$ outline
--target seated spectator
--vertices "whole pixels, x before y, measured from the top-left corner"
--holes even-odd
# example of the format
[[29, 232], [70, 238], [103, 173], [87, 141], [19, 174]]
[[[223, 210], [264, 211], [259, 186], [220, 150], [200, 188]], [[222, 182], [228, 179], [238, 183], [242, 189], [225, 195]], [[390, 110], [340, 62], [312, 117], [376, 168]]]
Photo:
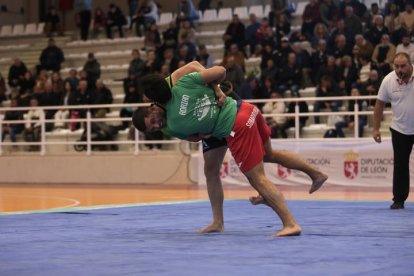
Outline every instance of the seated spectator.
[[250, 57], [253, 53], [255, 48], [258, 43], [258, 41], [256, 37], [256, 33], [260, 26], [260, 24], [261, 23], [257, 22], [257, 18], [255, 14], [250, 14], [249, 17], [250, 24], [245, 28], [245, 37], [246, 41], [245, 42], [246, 46], [249, 46], [250, 52]]
[[[113, 102], [113, 98], [111, 90], [105, 85], [104, 84], [102, 80], [98, 79], [97, 81], [96, 79], [96, 88], [93, 93], [92, 103], [91, 104], [97, 105], [101, 105], [112, 104]], [[94, 117], [98, 118], [102, 118], [106, 117], [106, 114], [111, 110], [108, 108], [100, 108], [98, 109], [93, 109], [92, 113], [93, 113]]]
[[[266, 118], [266, 121], [271, 130], [271, 138], [279, 138], [280, 136], [283, 138], [287, 138], [286, 133], [282, 131], [286, 122], [286, 117], [274, 115], [274, 116]], [[262, 108], [263, 114], [284, 114], [286, 111], [286, 107], [284, 102], [279, 101], [277, 102], [267, 102]], [[284, 96], [274, 91], [270, 95], [270, 99], [282, 99]]]
[[56, 7], [52, 6], [50, 6], [46, 15], [45, 24], [45, 30], [46, 35], [50, 37], [51, 36], [55, 33], [60, 34], [58, 35], [63, 35], [63, 27], [60, 21], [60, 17], [57, 13]]
[[[10, 139], [14, 144], [17, 140], [16, 136], [24, 130], [24, 124], [18, 123], [20, 124], [12, 123], [2, 123], [2, 135], [1, 139], [2, 143], [5, 139], [7, 135], [10, 135]], [[4, 115], [4, 121], [14, 121], [23, 120], [23, 112], [18, 110], [7, 110]], [[10, 103], [10, 108], [18, 107], [18, 104], [17, 99], [12, 99]]]
[[107, 20], [106, 14], [105, 14], [101, 8], [97, 8], [95, 11], [93, 18], [93, 34], [95, 38], [104, 30], [106, 30]]
[[319, 78], [319, 73], [322, 67], [326, 64], [328, 56], [326, 40], [320, 39], [316, 48], [312, 53], [311, 58], [311, 62], [313, 70], [312, 70], [311, 74], [313, 85], [319, 83], [318, 76]]
[[378, 44], [380, 43], [381, 39], [384, 34], [389, 34], [388, 28], [384, 26], [384, 22], [383, 17], [382, 15], [376, 15], [373, 20], [374, 20], [374, 24], [368, 30], [365, 34], [367, 40], [371, 42], [371, 43], [374, 47]]
[[273, 81], [276, 80], [278, 72], [278, 69], [274, 63], [273, 59], [268, 59], [266, 68], [262, 69], [261, 76], [260, 75], [262, 83], [264, 83], [264, 80], [268, 78], [269, 79]]
[[[296, 105], [299, 105], [299, 113], [308, 113], [309, 111], [308, 104], [304, 101], [298, 101], [296, 102], [291, 102], [289, 103], [287, 113], [291, 113], [292, 114], [296, 112], [295, 109]], [[287, 138], [288, 136], [286, 132], [289, 128], [294, 127], [296, 127], [295, 118], [294, 116], [288, 116], [290, 117], [285, 117], [286, 121], [284, 125], [281, 130], [282, 136], [282, 137]], [[309, 118], [308, 116], [303, 116], [299, 117], [299, 133], [302, 133], [302, 130], [306, 123]], [[292, 97], [299, 98], [300, 98], [300, 95], [295, 95]]]
[[244, 74], [242, 69], [241, 66], [236, 63], [234, 55], [230, 55], [226, 57], [225, 64], [222, 65], [226, 68], [226, 80], [231, 82], [235, 91], [240, 87], [244, 80]]
[[281, 43], [281, 39], [284, 37], [286, 37], [290, 34], [291, 30], [291, 25], [286, 15], [284, 14], [280, 14], [275, 18], [277, 18], [275, 28], [276, 43], [279, 44]]
[[[360, 87], [360, 94], [364, 96], [376, 96], [379, 90], [381, 83], [382, 79], [380, 78], [377, 70], [374, 69], [369, 72], [369, 79], [361, 84]], [[366, 101], [369, 107], [374, 107], [375, 105], [375, 99], [371, 100]]]
[[200, 11], [202, 11], [204, 13], [205, 10], [210, 9], [210, 7], [212, 0], [200, 0], [199, 2], [199, 6], [198, 6]]
[[[64, 108], [59, 108], [54, 115], [55, 123], [55, 129], [60, 129], [67, 128], [68, 124], [68, 123], [64, 121], [70, 117], [70, 112], [68, 109]], [[75, 89], [72, 86], [70, 81], [65, 81], [64, 84], [64, 88], [63, 92], [60, 97], [58, 106], [65, 106], [69, 105], [69, 99], [74, 92]]]
[[[316, 92], [316, 97], [320, 98], [329, 97], [336, 97], [341, 96], [338, 88], [336, 84], [331, 78], [329, 75], [324, 75], [321, 79], [320, 83], [317, 87]], [[325, 108], [329, 109], [334, 112], [338, 111], [338, 110], [341, 105], [341, 101], [339, 100], [335, 101], [331, 101], [319, 100], [314, 102], [314, 107], [313, 111], [316, 112], [320, 112], [322, 108], [323, 109]], [[316, 124], [320, 124], [320, 117], [315, 115], [314, 119]]]
[[381, 41], [375, 48], [372, 57], [373, 62], [375, 62], [377, 68], [382, 76], [386, 76], [389, 72], [391, 72], [393, 64], [393, 59], [396, 52], [396, 47], [390, 42], [390, 38], [388, 34], [383, 34], [381, 40]]
[[[136, 86], [132, 84], [129, 84], [124, 91], [125, 94], [123, 102], [124, 104], [128, 104], [141, 103], [143, 99], [142, 100], [142, 96], [138, 91]], [[123, 118], [131, 118], [135, 108], [129, 107], [123, 107], [120, 111], [120, 117]], [[129, 128], [131, 124], [131, 120], [127, 120], [129, 121], [122, 121], [122, 125], [123, 129]]]
[[160, 66], [159, 61], [160, 60], [156, 58], [155, 51], [151, 50], [150, 50], [148, 51], [147, 51], [144, 69], [143, 71], [143, 75], [154, 73], [159, 71]]
[[163, 42], [163, 46], [162, 44], [163, 49], [169, 48], [176, 49], [178, 45], [178, 32], [179, 32], [174, 21], [172, 21], [169, 23], [169, 27], [163, 32], [162, 31]]
[[[264, 98], [268, 99], [273, 92], [277, 91], [277, 89], [274, 78], [266, 77], [262, 79], [261, 88], [261, 94], [263, 97]], [[263, 105], [264, 104], [257, 104], [258, 108], [261, 109]]]
[[390, 2], [389, 5], [388, 11], [384, 19], [384, 25], [388, 30], [390, 35], [390, 39], [393, 44], [396, 45], [399, 43], [400, 39], [400, 30], [401, 26], [399, 13], [399, 9], [396, 3], [395, 3]]
[[174, 49], [170, 48], [166, 48], [163, 53], [163, 54], [161, 62], [162, 65], [160, 71], [164, 66], [164, 73], [170, 72], [174, 72], [178, 67], [178, 63], [179, 61], [178, 57], [175, 53]]
[[[338, 137], [345, 137], [343, 130], [343, 128], [347, 128], [353, 131], [355, 127], [355, 116], [353, 115], [347, 115], [349, 116], [345, 116], [344, 120], [335, 123], [335, 129]], [[358, 127], [359, 137], [363, 137], [364, 135], [364, 128], [367, 123], [367, 115], [359, 115], [358, 118]], [[357, 102], [359, 111], [367, 111], [367, 107], [366, 109], [367, 104], [365, 100], [358, 100]], [[348, 106], [348, 111], [354, 111], [355, 109], [355, 100], [350, 100]], [[360, 96], [359, 92], [357, 88], [353, 88], [351, 92], [351, 96]]]
[[184, 20], [188, 20], [191, 26], [194, 26], [193, 22], [199, 19], [199, 15], [193, 4], [192, 0], [180, 0], [178, 4], [177, 19], [177, 23], [179, 23], [183, 21]]
[[256, 97], [259, 98], [265, 98], [264, 96], [262, 97], [261, 94], [262, 92], [259, 81], [258, 82], [257, 78], [251, 76], [246, 79], [245, 80], [241, 85], [236, 92], [238, 92], [237, 93], [241, 99], [252, 99]]
[[25, 74], [28, 70], [26, 66], [21, 60], [20, 58], [15, 58], [14, 61], [13, 65], [10, 66], [8, 76], [8, 83], [11, 88], [16, 88], [18, 85], [19, 87], [19, 81], [23, 79]]
[[352, 86], [353, 85], [357, 82], [358, 76], [358, 70], [355, 64], [350, 56], [344, 56], [342, 59], [341, 66], [339, 66], [339, 79], [335, 79], [338, 81], [339, 88], [341, 92], [341, 94], [346, 95], [350, 95], [351, 90]]
[[[19, 85], [20, 89], [18, 93], [15, 98], [20, 98], [26, 93], [28, 93], [30, 95], [33, 93], [36, 82], [30, 71], [28, 71], [24, 74], [24, 78], [19, 81]], [[27, 107], [28, 105], [30, 103], [27, 103]]]
[[335, 24], [339, 17], [339, 11], [337, 6], [336, 5], [335, 1], [331, 0], [322, 0], [319, 5], [319, 9], [321, 21], [330, 31], [334, 28]]
[[134, 75], [135, 78], [139, 78], [143, 76], [144, 66], [145, 68], [145, 63], [141, 58], [140, 53], [138, 49], [133, 49], [131, 55], [132, 55], [132, 59], [130, 62], [128, 70], [128, 76]]
[[51, 82], [53, 89], [53, 91], [57, 93], [62, 94], [64, 90], [64, 83], [59, 72], [53, 72], [51, 76]]
[[[43, 111], [38, 106], [38, 100], [34, 98], [30, 100], [30, 105], [31, 109], [25, 114], [24, 115], [24, 120], [26, 120], [24, 132], [25, 141], [28, 142], [39, 142], [41, 138], [41, 126], [40, 119], [41, 119], [43, 115]], [[37, 145], [30, 145], [28, 150], [31, 151], [35, 151], [39, 150], [39, 146]]]
[[402, 52], [406, 53], [410, 56], [411, 62], [414, 62], [414, 44], [412, 43], [410, 43], [410, 36], [409, 34], [406, 34], [402, 35], [402, 43], [398, 44], [396, 49], [396, 53]]
[[154, 23], [158, 22], [159, 19], [158, 10], [157, 4], [152, 0], [144, 0], [140, 2], [140, 6], [138, 7], [136, 16], [132, 19], [135, 21], [136, 25], [136, 35], [139, 37], [143, 36], [142, 35], [142, 29], [146, 30], [148, 25]]
[[281, 42], [281, 43], [272, 53], [272, 58], [274, 59], [275, 63], [276, 64], [280, 65], [287, 64], [288, 60], [288, 56], [290, 52], [291, 54], [293, 51], [289, 43], [289, 38], [287, 37], [282, 37]]
[[358, 35], [355, 35], [355, 44], [353, 48], [353, 54], [355, 59], [358, 59], [358, 57], [363, 56], [367, 57], [371, 57], [373, 53], [374, 48], [373, 45], [360, 34], [356, 34]]
[[95, 85], [96, 81], [100, 78], [101, 74], [101, 68], [100, 64], [96, 59], [93, 53], [88, 53], [88, 58], [85, 64], [84, 63], [83, 72], [84, 70], [87, 74], [87, 76], [86, 78], [88, 82], [88, 84], [93, 84], [93, 86]]
[[261, 37], [260, 43], [262, 46], [265, 45], [269, 45], [273, 48], [275, 48], [277, 44], [277, 40], [276, 42], [275, 36], [271, 27], [269, 26], [267, 27], [266, 27], [264, 32], [263, 33]]
[[7, 100], [8, 96], [7, 94], [6, 96], [7, 91], [6, 84], [6, 82], [4, 78], [1, 73], [0, 71], [0, 107], [2, 103], [2, 102]]
[[157, 25], [154, 23], [150, 23], [145, 33], [144, 42], [145, 51], [146, 50], [155, 50], [157, 53], [161, 45], [162, 44], [160, 35], [158, 31]]
[[339, 67], [336, 63], [335, 57], [331, 56], [327, 56], [326, 64], [323, 64], [318, 73], [318, 75], [316, 79], [316, 84], [320, 83], [322, 77], [326, 75], [330, 76], [332, 80], [333, 80], [337, 83], [339, 83], [342, 77], [341, 76], [341, 72]]
[[303, 87], [307, 87], [312, 86], [311, 75], [312, 68], [311, 61], [311, 57], [307, 50], [306, 51], [302, 45], [302, 42], [296, 42], [292, 44], [292, 48], [296, 57], [297, 64], [298, 64], [301, 69], [301, 81], [300, 85]]
[[302, 78], [302, 67], [298, 64], [297, 59], [295, 53], [288, 53], [288, 62], [282, 65], [280, 72], [279, 70], [277, 86], [278, 85], [277, 91], [284, 95], [288, 89], [289, 91], [290, 89], [291, 95], [295, 95], [299, 94], [300, 85]]
[[[223, 41], [225, 45], [225, 50], [229, 50], [231, 44], [237, 44], [239, 47], [239, 49], [242, 49], [244, 45], [243, 46], [245, 39], [245, 28], [244, 24], [240, 21], [238, 15], [233, 15], [231, 23], [227, 26], [226, 30], [223, 36]], [[259, 40], [260, 41], [261, 40], [261, 36]]]
[[330, 54], [334, 56], [336, 60], [338, 60], [339, 61], [343, 56], [347, 55], [352, 56], [352, 49], [351, 45], [348, 41], [345, 35], [341, 34], [339, 35], [337, 35], [335, 39], [335, 44], [333, 48], [331, 49]]
[[327, 41], [327, 46], [330, 50], [334, 48], [336, 44], [337, 37], [340, 35], [344, 35], [345, 37], [345, 41], [349, 41], [354, 38], [352, 37], [351, 37], [345, 26], [345, 23], [343, 18], [338, 18], [338, 19], [335, 24], [335, 28], [330, 32], [329, 37]]
[[302, 19], [301, 34], [305, 36], [309, 40], [313, 35], [315, 25], [320, 21], [320, 18], [319, 5], [317, 0], [310, 0], [308, 4], [305, 7], [305, 9], [302, 15]]
[[113, 38], [112, 34], [112, 30], [113, 26], [118, 28], [119, 35], [122, 39], [124, 37], [123, 28], [123, 26], [127, 24], [125, 16], [119, 7], [114, 4], [110, 4], [109, 6], [109, 10], [107, 14], [107, 21], [106, 28], [107, 38], [111, 39]]
[[224, 61], [225, 62], [226, 57], [230, 55], [232, 55], [234, 58], [236, 63], [242, 68], [243, 72], [245, 72], [245, 57], [242, 51], [241, 51], [236, 43], [232, 43], [234, 44], [231, 44], [229, 50], [228, 50], [225, 58]]
[[311, 43], [312, 48], [317, 48], [318, 45], [320, 40], [322, 40], [326, 41], [329, 37], [328, 30], [326, 26], [322, 23], [317, 23], [315, 26], [312, 37], [309, 39]]
[[78, 73], [76, 69], [71, 69], [69, 72], [69, 76], [64, 80], [65, 82], [68, 81], [70, 82], [72, 87], [74, 90], [77, 89], [79, 82]]
[[346, 6], [345, 8], [345, 12], [344, 21], [345, 27], [350, 37], [354, 38], [355, 35], [363, 32], [363, 27], [361, 17], [355, 14], [354, 9], [352, 6]]
[[37, 70], [38, 74], [41, 70], [54, 71], [60, 71], [61, 67], [61, 65], [65, 60], [64, 54], [62, 50], [58, 47], [56, 45], [56, 41], [52, 38], [51, 37], [48, 41], [48, 46], [44, 49], [42, 51], [40, 57], [40, 65], [37, 66]]
[[[92, 90], [88, 89], [88, 84], [86, 80], [81, 80], [79, 83], [79, 87], [71, 95], [68, 100], [68, 104], [71, 105], [88, 105], [93, 103], [93, 99], [94, 95]], [[86, 118], [86, 109], [79, 109], [77, 110], [71, 110], [70, 115], [71, 119], [82, 118]], [[71, 124], [71, 129], [72, 131], [77, 129], [80, 127], [79, 123], [73, 123], [75, 124]]]
[[[44, 88], [44, 91], [40, 93], [34, 95], [38, 101], [39, 106], [46, 106], [48, 107], [53, 106], [57, 106], [61, 104], [61, 100], [62, 94], [53, 90], [53, 86], [51, 82], [47, 81]], [[44, 111], [45, 117], [48, 120], [53, 119], [57, 109], [48, 109]], [[51, 131], [54, 127], [54, 123], [46, 123], [46, 131]]]
[[196, 60], [206, 68], [209, 68], [213, 66], [214, 61], [213, 57], [209, 54], [205, 45], [204, 44], [200, 44], [198, 47], [198, 53], [196, 57]]
[[372, 69], [376, 69], [376, 68], [375, 64], [371, 61], [370, 57], [360, 56], [358, 59], [358, 67], [359, 69], [357, 83], [359, 85], [361, 85], [369, 79], [369, 75]]
[[407, 34], [411, 36], [414, 34], [413, 32], [414, 28], [414, 17], [413, 6], [412, 2], [408, 1], [405, 4], [405, 9], [402, 13], [401, 11], [399, 18], [400, 17], [401, 28], [400, 33], [403, 34]]

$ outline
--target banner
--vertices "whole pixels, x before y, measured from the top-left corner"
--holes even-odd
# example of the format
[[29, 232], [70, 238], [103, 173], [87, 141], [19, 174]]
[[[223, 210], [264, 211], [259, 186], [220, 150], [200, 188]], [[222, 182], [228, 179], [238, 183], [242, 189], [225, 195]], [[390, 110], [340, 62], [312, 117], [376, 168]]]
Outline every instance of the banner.
[[[393, 169], [393, 153], [391, 140], [385, 140], [380, 144], [375, 143], [370, 139], [355, 141], [334, 140], [312, 141], [292, 141], [272, 140], [272, 149], [293, 151], [302, 159], [311, 165], [326, 173], [329, 177], [327, 184], [334, 185], [355, 186], [392, 187]], [[286, 168], [278, 164], [270, 163], [265, 163], [265, 170], [266, 174], [273, 183], [283, 185], [297, 185], [310, 184], [311, 180], [305, 173], [298, 171]], [[222, 165], [220, 174], [223, 184], [230, 184], [249, 185], [245, 176], [241, 173], [236, 164], [229, 151], [228, 151]], [[198, 184], [205, 184], [205, 177], [203, 172], [204, 160], [200, 156], [198, 164]], [[410, 163], [411, 181], [414, 181], [414, 155], [412, 153]]]

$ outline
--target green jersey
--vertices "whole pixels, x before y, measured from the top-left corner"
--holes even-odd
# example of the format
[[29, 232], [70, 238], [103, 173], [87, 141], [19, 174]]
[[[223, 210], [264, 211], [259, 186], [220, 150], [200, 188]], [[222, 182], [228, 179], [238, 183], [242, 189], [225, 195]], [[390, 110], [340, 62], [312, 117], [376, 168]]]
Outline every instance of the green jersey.
[[167, 116], [167, 132], [172, 136], [182, 139], [198, 133], [212, 134], [215, 138], [223, 138], [229, 135], [233, 127], [237, 111], [236, 101], [228, 96], [222, 107], [218, 107], [215, 95], [214, 90], [206, 85], [199, 72], [194, 72], [181, 77], [172, 88], [172, 97], [166, 106]]

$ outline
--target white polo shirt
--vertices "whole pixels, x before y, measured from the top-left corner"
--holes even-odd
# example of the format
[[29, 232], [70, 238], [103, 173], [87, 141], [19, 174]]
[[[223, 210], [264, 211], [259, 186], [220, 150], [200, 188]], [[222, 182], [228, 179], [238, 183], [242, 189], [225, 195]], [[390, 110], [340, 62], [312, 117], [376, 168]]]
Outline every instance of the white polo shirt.
[[390, 102], [392, 106], [392, 111], [393, 115], [391, 124], [391, 128], [403, 134], [408, 135], [414, 135], [414, 69], [410, 80], [407, 84], [399, 79], [394, 70], [386, 76], [383, 80], [380, 87], [378, 94], [378, 99], [384, 102]]

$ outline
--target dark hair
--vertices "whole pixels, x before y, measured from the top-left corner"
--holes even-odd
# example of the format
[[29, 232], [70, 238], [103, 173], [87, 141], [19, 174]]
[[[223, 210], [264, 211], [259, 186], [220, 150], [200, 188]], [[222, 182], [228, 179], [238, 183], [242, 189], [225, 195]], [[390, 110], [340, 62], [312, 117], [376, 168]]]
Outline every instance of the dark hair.
[[135, 128], [142, 132], [145, 132], [146, 130], [145, 119], [149, 114], [149, 108], [145, 107], [141, 108], [139, 108], [134, 111], [132, 118], [132, 122]]
[[171, 98], [172, 96], [170, 88], [166, 80], [165, 81], [165, 76], [160, 74], [152, 74], [142, 77], [141, 82], [144, 94], [151, 100], [158, 103], [162, 104], [166, 104]]
[[399, 52], [396, 54], [395, 55], [393, 59], [393, 62], [397, 57], [401, 56], [405, 57], [409, 63], [411, 63], [411, 59], [409, 55], [410, 54], [408, 54], [404, 52]]

